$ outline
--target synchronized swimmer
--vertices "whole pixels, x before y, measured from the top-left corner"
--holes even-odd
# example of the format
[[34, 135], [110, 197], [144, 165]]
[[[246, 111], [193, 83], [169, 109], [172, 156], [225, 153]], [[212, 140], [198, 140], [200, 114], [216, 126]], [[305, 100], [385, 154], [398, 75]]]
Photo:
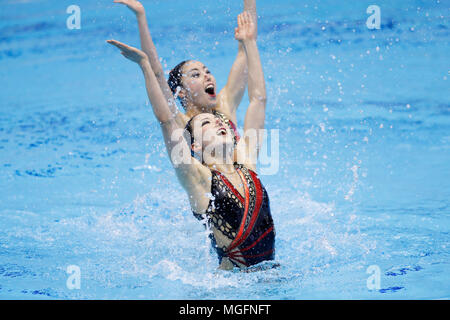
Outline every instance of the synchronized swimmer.
[[[266, 92], [263, 72], [256, 40], [257, 33], [255, 0], [244, 0], [244, 12], [238, 15], [235, 37], [239, 44], [237, 57], [230, 72], [226, 86], [216, 95], [216, 80], [206, 66], [200, 62], [190, 60], [181, 62], [170, 73], [167, 82], [152, 40], [142, 4], [134, 0], [117, 0], [113, 2], [125, 4], [135, 13], [138, 21], [142, 50], [127, 45], [115, 40], [106, 41], [117, 47], [126, 58], [138, 64], [144, 75], [147, 93], [155, 115], [161, 126], [167, 151], [179, 181], [187, 193], [194, 216], [203, 221], [211, 229], [210, 237], [219, 257], [220, 269], [246, 268], [267, 260], [273, 260], [275, 256], [275, 230], [270, 210], [269, 197], [256, 172], [256, 162], [261, 144], [260, 136], [250, 134], [264, 129], [266, 102]], [[236, 110], [242, 99], [247, 83], [250, 103], [246, 112], [242, 139], [238, 136], [236, 123]], [[189, 150], [188, 161], [177, 161], [173, 155], [173, 150], [181, 143]], [[173, 138], [175, 132], [180, 130], [186, 133], [181, 141]], [[179, 112], [175, 102], [177, 97], [186, 113]]]

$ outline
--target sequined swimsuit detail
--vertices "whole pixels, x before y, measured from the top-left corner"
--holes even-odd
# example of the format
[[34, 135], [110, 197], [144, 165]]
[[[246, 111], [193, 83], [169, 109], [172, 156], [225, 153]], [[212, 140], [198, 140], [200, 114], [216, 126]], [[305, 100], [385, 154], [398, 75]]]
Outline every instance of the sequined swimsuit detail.
[[218, 171], [212, 170], [211, 192], [212, 196], [205, 214], [201, 215], [193, 213], [199, 219], [206, 218], [208, 223], [218, 230], [231, 241], [228, 246], [220, 247], [216, 244], [214, 236], [210, 236], [221, 262], [224, 257], [228, 257], [233, 264], [238, 267], [247, 267], [268, 260], [273, 260], [275, 253], [275, 233], [268, 195], [256, 173], [242, 165], [235, 163], [235, 167], [243, 183], [245, 194], [241, 195], [225, 176]]

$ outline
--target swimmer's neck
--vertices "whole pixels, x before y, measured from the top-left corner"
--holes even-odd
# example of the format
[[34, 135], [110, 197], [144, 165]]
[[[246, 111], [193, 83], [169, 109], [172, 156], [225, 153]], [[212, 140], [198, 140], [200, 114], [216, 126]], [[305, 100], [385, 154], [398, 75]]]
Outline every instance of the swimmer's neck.
[[186, 115], [189, 119], [199, 114], [204, 113], [210, 113], [217, 108], [215, 107], [217, 106], [204, 106], [188, 105], [186, 108]]

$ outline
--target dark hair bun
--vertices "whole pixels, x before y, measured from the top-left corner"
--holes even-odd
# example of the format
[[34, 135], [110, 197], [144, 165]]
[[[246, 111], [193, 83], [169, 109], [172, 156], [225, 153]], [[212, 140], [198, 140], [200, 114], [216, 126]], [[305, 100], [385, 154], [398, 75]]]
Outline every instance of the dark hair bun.
[[170, 71], [168, 80], [168, 84], [173, 94], [175, 94], [177, 90], [178, 87], [181, 87], [182, 69], [185, 63], [189, 61], [190, 60], [186, 60], [184, 61], [183, 61], [177, 65]]

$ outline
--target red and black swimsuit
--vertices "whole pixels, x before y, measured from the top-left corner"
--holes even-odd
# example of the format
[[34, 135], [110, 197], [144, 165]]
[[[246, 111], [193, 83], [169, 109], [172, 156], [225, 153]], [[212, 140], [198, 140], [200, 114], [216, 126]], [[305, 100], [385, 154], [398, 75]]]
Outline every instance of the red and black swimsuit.
[[211, 238], [221, 261], [223, 257], [228, 257], [235, 266], [240, 267], [251, 266], [266, 260], [273, 260], [275, 253], [275, 233], [273, 221], [270, 211], [269, 199], [266, 191], [264, 187], [261, 183], [256, 173], [240, 164], [235, 163], [236, 170], [240, 176], [244, 186], [245, 194], [241, 195], [223, 174], [213, 169], [212, 174], [211, 192], [212, 196], [206, 213], [202, 215], [194, 213], [197, 218], [202, 219], [206, 217], [208, 222], [221, 232], [225, 236], [231, 240], [230, 245], [223, 247], [218, 247], [213, 236]]

